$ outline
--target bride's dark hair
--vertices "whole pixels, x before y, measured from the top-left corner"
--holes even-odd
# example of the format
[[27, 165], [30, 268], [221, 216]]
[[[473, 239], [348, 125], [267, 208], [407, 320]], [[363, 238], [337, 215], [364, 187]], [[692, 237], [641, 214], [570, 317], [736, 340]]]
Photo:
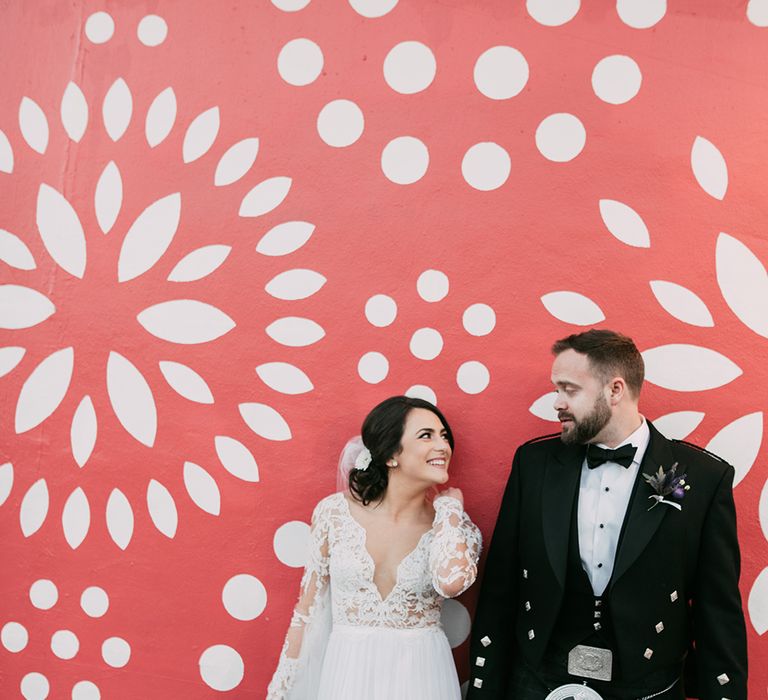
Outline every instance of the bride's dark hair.
[[371, 454], [371, 463], [366, 470], [352, 469], [349, 475], [349, 489], [354, 498], [365, 505], [382, 497], [388, 485], [389, 468], [386, 463], [400, 452], [404, 426], [407, 416], [412, 409], [419, 408], [430, 411], [438, 417], [447, 433], [447, 440], [453, 450], [454, 444], [453, 434], [447, 421], [439, 409], [431, 403], [423, 399], [404, 396], [393, 396], [383, 401], [373, 408], [364, 420], [361, 431], [362, 441]]

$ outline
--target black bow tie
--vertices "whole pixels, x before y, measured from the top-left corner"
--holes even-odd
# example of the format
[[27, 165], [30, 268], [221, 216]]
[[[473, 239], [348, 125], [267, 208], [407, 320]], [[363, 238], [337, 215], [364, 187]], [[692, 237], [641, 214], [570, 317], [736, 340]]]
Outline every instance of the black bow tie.
[[588, 444], [586, 456], [588, 467], [591, 469], [598, 467], [606, 462], [612, 462], [617, 463], [627, 468], [631, 465], [637, 449], [633, 444], [626, 444], [614, 450], [610, 449], [605, 449], [593, 444]]

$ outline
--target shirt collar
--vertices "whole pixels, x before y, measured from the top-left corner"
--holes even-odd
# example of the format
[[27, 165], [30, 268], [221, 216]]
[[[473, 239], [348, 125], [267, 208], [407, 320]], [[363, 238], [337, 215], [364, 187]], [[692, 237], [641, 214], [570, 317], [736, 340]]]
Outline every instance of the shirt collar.
[[[633, 460], [633, 464], [640, 464], [647, 449], [650, 439], [650, 431], [647, 422], [642, 415], [642, 424], [631, 434], [627, 437], [618, 445], [611, 449], [616, 449], [627, 444], [632, 444], [637, 448]], [[604, 448], [608, 448], [608, 446], [600, 442], [598, 446]]]

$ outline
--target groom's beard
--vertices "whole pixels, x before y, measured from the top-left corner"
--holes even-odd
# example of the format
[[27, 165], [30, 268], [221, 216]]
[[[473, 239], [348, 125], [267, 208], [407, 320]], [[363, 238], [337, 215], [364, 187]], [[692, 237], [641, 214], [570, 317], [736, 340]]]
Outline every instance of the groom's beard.
[[566, 444], [585, 444], [593, 440], [608, 423], [611, 418], [611, 412], [607, 400], [601, 394], [596, 400], [591, 412], [582, 419], [578, 420], [571, 414], [564, 412], [558, 414], [559, 419], [569, 418], [573, 423], [569, 428], [562, 427], [561, 441]]

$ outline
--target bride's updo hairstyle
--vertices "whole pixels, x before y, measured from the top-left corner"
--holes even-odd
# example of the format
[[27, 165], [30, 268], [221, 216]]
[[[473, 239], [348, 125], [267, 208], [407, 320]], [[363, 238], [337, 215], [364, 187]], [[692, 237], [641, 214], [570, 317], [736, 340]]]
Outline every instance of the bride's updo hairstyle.
[[438, 417], [447, 432], [447, 440], [453, 450], [454, 438], [449, 425], [444, 416], [436, 406], [423, 399], [404, 396], [394, 396], [385, 400], [373, 408], [364, 420], [361, 431], [362, 441], [371, 454], [371, 463], [366, 470], [352, 469], [349, 475], [349, 489], [354, 498], [365, 505], [381, 498], [386, 490], [390, 468], [386, 463], [392, 459], [396, 459], [402, 448], [401, 444], [406, 418], [412, 409], [418, 408], [430, 411]]

